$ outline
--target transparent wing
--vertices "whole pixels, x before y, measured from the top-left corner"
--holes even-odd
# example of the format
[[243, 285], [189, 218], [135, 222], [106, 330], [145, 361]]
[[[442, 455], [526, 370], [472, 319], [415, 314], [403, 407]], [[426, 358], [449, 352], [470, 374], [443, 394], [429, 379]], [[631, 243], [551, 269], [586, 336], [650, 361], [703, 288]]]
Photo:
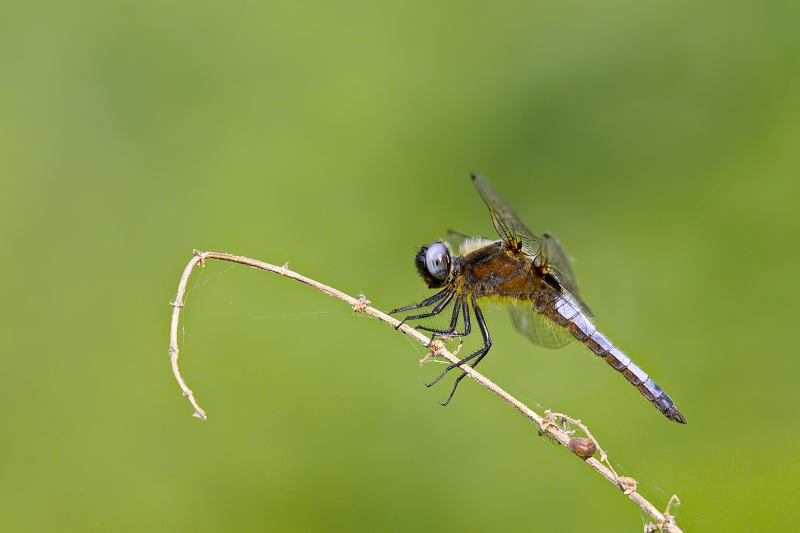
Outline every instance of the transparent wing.
[[542, 239], [536, 237], [520, 219], [514, 210], [500, 195], [484, 177], [476, 173], [471, 173], [473, 183], [486, 204], [489, 208], [493, 223], [499, 235], [514, 249], [520, 249], [532, 258], [540, 254], [546, 266], [555, 276], [561, 284], [576, 300], [588, 316], [593, 317], [594, 313], [583, 301], [580, 296], [578, 286], [570, 264], [570, 259], [556, 238], [551, 233], [545, 233]]
[[594, 317], [594, 312], [583, 301], [580, 296], [578, 285], [571, 267], [571, 260], [559, 243], [555, 236], [548, 232], [544, 232], [542, 242], [542, 254], [546, 262], [547, 267], [556, 277], [561, 284], [575, 299], [589, 317]]
[[509, 310], [514, 326], [532, 342], [537, 345], [548, 348], [554, 349], [561, 348], [576, 339], [565, 329], [554, 323], [544, 316], [535, 312], [532, 307], [524, 307], [510, 306]]
[[473, 183], [489, 209], [493, 224], [499, 236], [515, 249], [524, 251], [532, 257], [538, 255], [541, 249], [541, 239], [535, 236], [520, 219], [512, 207], [507, 203], [484, 177], [474, 172], [471, 175]]
[[447, 234], [448, 238], [448, 242], [450, 243], [454, 250], [460, 250], [461, 245], [470, 237], [466, 235], [457, 231], [448, 229]]
[[454, 252], [460, 252], [463, 244], [469, 239], [484, 241], [487, 243], [495, 242], [493, 241], [494, 240], [479, 236], [469, 236], [465, 234], [452, 230], [448, 230], [447, 234], [448, 236], [448, 243], [450, 243], [452, 247]]

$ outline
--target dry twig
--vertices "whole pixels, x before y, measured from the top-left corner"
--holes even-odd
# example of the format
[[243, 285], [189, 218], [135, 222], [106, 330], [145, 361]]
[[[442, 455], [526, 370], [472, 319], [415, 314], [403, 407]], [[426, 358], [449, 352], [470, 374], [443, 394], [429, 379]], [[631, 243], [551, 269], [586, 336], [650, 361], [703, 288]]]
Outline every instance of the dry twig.
[[[674, 494], [663, 513], [636, 491], [635, 479], [618, 476], [609, 465], [606, 454], [582, 423], [563, 414], [546, 412], [544, 418], [468, 365], [459, 366], [468, 376], [494, 393], [537, 425], [540, 433], [569, 449], [569, 442], [574, 431], [569, 431], [569, 424], [578, 425], [601, 452], [601, 460], [589, 457], [581, 459], [620, 490], [638, 505], [653, 519], [654, 523], [645, 525], [645, 532], [663, 531], [673, 533], [681, 532], [670, 512], [670, 506], [679, 501]], [[170, 347], [169, 351], [173, 372], [183, 392], [195, 410], [193, 415], [205, 421], [207, 415], [199, 406], [193, 394], [181, 376], [178, 365], [178, 327], [188, 280], [195, 266], [204, 266], [207, 259], [217, 259], [247, 265], [251, 267], [276, 273], [304, 283], [350, 304], [356, 312], [362, 312], [396, 327], [400, 324], [398, 320], [370, 306], [364, 295], [354, 298], [333, 288], [289, 270], [287, 263], [280, 267], [250, 258], [224, 253], [196, 251], [184, 270], [174, 302], [170, 332]], [[442, 357], [454, 363], [459, 361], [458, 357], [446, 349], [445, 343], [440, 340], [430, 342], [429, 338], [410, 326], [403, 324], [399, 329], [431, 350], [420, 364], [434, 357]]]

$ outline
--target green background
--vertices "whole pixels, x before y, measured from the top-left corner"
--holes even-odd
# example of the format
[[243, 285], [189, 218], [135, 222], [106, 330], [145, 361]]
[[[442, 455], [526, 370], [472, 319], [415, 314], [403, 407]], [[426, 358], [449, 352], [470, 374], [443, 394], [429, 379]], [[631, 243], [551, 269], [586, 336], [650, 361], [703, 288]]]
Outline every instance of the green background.
[[139, 2], [5, 2], [0, 7], [0, 241], [4, 255], [0, 285], [0, 530], [5, 531], [641, 531], [643, 519], [637, 507], [568, 452], [537, 436], [533, 426], [483, 388], [465, 381], [450, 407], [440, 408], [453, 378], [428, 390], [422, 385], [443, 367], [416, 364], [425, 351], [387, 326], [301, 284], [253, 269], [214, 262], [192, 277], [181, 332], [181, 369], [210, 418], [199, 422], [172, 377], [167, 353], [171, 301], [193, 248], [235, 253], [290, 267], [388, 310], [431, 295], [413, 270], [414, 248], [445, 235], [446, 228], [492, 236], [488, 212], [467, 177], [472, 169], [486, 175], [535, 232], [553, 231], [573, 257], [584, 298], [597, 313], [596, 324], [667, 390], [690, 423], [684, 427], [666, 420], [615, 372], [578, 344], [555, 352], [530, 345], [499, 309], [486, 315], [496, 345], [479, 370], [533, 407], [565, 412], [588, 423], [620, 473], [638, 478], [641, 492], [662, 509], [673, 492], [679, 495], [678, 523], [687, 531], [789, 531], [800, 522], [798, 299], [800, 194], [800, 5], [796, 2], [621, 2], [395, 3]]

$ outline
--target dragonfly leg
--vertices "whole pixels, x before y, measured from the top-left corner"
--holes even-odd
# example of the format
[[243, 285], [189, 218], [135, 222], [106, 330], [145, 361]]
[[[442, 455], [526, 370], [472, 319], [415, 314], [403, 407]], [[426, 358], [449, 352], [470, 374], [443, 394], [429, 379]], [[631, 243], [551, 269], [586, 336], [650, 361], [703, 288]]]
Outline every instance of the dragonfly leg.
[[[465, 297], [460, 297], [456, 300], [450, 325], [448, 329], [440, 329], [430, 328], [423, 326], [416, 326], [416, 329], [430, 332], [434, 334], [431, 339], [432, 340], [437, 335], [445, 337], [463, 337], [469, 335], [471, 331], [471, 329], [468, 304]], [[460, 314], [463, 314], [464, 318], [464, 331], [460, 333], [456, 331], [457, 321]]]
[[432, 312], [423, 314], [406, 316], [395, 328], [396, 330], [407, 321], [433, 316], [440, 313], [447, 305], [455, 293], [451, 287], [447, 288], [417, 304], [413, 304], [400, 308], [392, 310], [388, 314], [393, 314], [427, 307], [436, 303], [445, 298], [445, 302], [439, 304]]
[[428, 298], [417, 304], [413, 304], [400, 308], [392, 310], [388, 314], [393, 314], [406, 311], [427, 307], [437, 302], [446, 296], [451, 289], [451, 287], [448, 287], [443, 290], [433, 295]]
[[[484, 342], [484, 346], [475, 352], [459, 361], [451, 364], [432, 382], [425, 385], [431, 387], [439, 381], [451, 370], [458, 367], [463, 364], [473, 361], [470, 365], [473, 368], [483, 359], [490, 349], [492, 344], [490, 335], [481, 310], [477, 304], [474, 295], [471, 298], [473, 308]], [[447, 400], [441, 405], [445, 406], [449, 403], [455, 393], [458, 385], [467, 373], [462, 373], [456, 380], [453, 388]], [[468, 322], [468, 307], [465, 315]]]
[[[492, 346], [491, 338], [481, 310], [477, 305], [473, 294], [472, 299], [472, 303], [475, 314], [484, 342], [484, 347], [467, 358], [469, 359], [476, 358], [470, 365], [471, 368], [475, 368], [486, 355]], [[463, 371], [456, 379], [450, 394], [445, 402], [441, 403], [442, 406], [447, 406], [452, 399], [461, 380], [468, 375]]]

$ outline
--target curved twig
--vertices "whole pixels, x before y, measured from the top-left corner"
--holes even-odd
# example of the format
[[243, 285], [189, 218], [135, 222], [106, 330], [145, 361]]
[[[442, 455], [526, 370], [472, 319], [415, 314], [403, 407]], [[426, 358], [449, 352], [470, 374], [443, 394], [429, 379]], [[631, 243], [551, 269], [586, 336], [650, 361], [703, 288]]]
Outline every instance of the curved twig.
[[[372, 307], [363, 295], [356, 298], [328, 286], [289, 270], [287, 263], [280, 267], [250, 258], [224, 253], [196, 251], [184, 270], [175, 299], [171, 304], [173, 308], [170, 332], [170, 346], [169, 351], [173, 372], [184, 394], [194, 408], [193, 416], [206, 420], [206, 414], [199, 406], [193, 394], [181, 376], [178, 365], [178, 327], [188, 280], [195, 266], [204, 266], [207, 259], [217, 259], [246, 265], [282, 275], [304, 283], [350, 304], [356, 312], [364, 313], [401, 330], [430, 350], [429, 355], [424, 358], [421, 363], [433, 357], [442, 357], [454, 363], [459, 361], [458, 357], [446, 349], [443, 340], [431, 342], [429, 338], [413, 328]], [[540, 434], [545, 435], [568, 449], [572, 431], [568, 431], [568, 423], [576, 424], [596, 443], [586, 427], [578, 421], [565, 415], [547, 413], [545, 417], [537, 413], [465, 363], [460, 368], [471, 378], [501, 398], [538, 426]], [[677, 495], [671, 498], [667, 508], [663, 513], [636, 491], [636, 481], [631, 478], [617, 476], [608, 463], [603, 451], [601, 458], [606, 464], [593, 457], [580, 458], [620, 490], [638, 505], [653, 519], [654, 523], [645, 526], [647, 531], [664, 531], [672, 533], [680, 533], [681, 529], [676, 525], [674, 516], [670, 515], [670, 507], [677, 499]]]

